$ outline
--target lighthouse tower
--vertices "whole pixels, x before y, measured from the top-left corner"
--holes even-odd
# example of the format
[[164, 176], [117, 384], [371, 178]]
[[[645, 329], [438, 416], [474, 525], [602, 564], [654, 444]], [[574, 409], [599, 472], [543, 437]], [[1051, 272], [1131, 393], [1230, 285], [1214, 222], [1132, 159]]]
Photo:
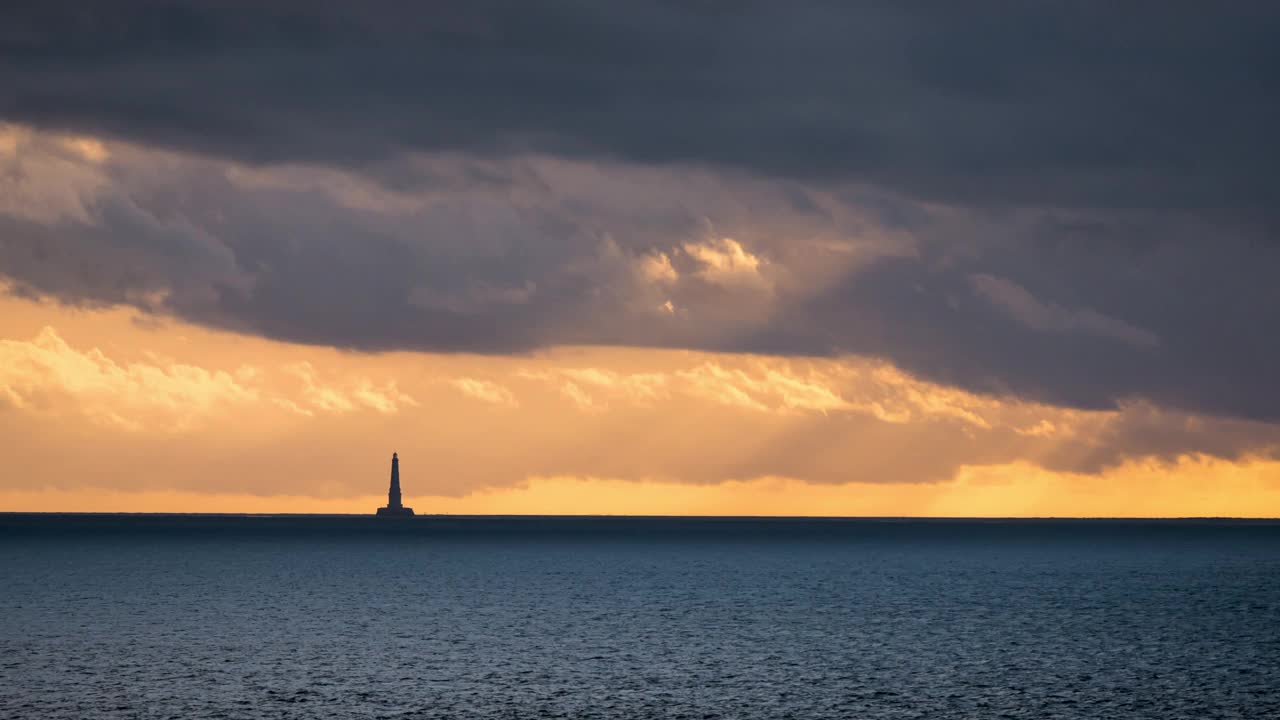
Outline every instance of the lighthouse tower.
[[378, 508], [376, 515], [386, 517], [410, 517], [414, 515], [414, 509], [402, 506], [402, 498], [399, 473], [399, 465], [398, 454], [393, 453], [391, 471], [390, 487], [388, 493], [388, 503], [386, 507]]

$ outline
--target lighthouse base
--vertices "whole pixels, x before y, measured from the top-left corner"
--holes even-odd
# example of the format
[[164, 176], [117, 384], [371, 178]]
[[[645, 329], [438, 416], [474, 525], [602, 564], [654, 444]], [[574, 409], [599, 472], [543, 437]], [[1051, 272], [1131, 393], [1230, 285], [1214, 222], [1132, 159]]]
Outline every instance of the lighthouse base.
[[406, 507], [381, 507], [376, 510], [376, 515], [380, 517], [413, 517], [415, 514], [412, 508]]

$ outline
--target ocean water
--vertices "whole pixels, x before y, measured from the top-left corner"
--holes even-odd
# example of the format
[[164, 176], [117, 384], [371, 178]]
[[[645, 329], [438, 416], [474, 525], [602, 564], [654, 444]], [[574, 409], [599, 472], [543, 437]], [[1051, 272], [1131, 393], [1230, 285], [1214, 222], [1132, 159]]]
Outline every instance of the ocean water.
[[608, 518], [420, 518], [405, 521], [347, 517], [0, 516], [0, 718], [1161, 718], [1280, 718], [1280, 524], [1263, 522], [803, 520]]

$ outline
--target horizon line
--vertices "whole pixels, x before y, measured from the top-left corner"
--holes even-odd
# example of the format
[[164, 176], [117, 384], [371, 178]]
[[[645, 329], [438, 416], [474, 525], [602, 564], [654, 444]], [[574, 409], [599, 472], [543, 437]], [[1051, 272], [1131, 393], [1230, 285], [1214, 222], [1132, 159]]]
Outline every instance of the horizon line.
[[677, 515], [580, 513], [576, 514], [476, 514], [420, 513], [412, 517], [384, 519], [372, 513], [252, 513], [113, 511], [18, 511], [0, 510], [0, 516], [72, 516], [187, 517], [305, 518], [314, 517], [378, 519], [382, 521], [405, 522], [427, 519], [671, 519], [698, 520], [887, 520], [936, 521], [958, 520], [989, 521], [1200, 521], [1280, 522], [1280, 517], [1218, 516], [1072, 516], [1067, 515], [1023, 516], [1003, 516], [855, 515], [838, 516], [832, 515]]

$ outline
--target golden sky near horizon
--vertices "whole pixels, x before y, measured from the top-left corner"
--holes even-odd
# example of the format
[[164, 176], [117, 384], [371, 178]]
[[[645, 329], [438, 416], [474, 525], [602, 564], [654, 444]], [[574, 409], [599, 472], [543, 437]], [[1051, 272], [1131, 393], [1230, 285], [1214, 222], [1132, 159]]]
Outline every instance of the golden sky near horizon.
[[854, 358], [819, 360], [619, 348], [566, 348], [515, 356], [409, 353], [367, 354], [291, 344], [206, 329], [120, 307], [94, 310], [10, 297], [0, 300], [0, 421], [2, 429], [0, 511], [227, 512], [368, 512], [384, 500], [391, 450], [401, 453], [406, 502], [422, 513], [918, 516], [1280, 516], [1280, 462], [1183, 454], [1135, 457], [1107, 446], [1128, 447], [1125, 436], [1194, 425], [1198, 433], [1219, 421], [1225, 434], [1241, 431], [1230, 422], [1173, 416], [1140, 406], [1109, 412], [1087, 412], [975, 395], [920, 381], [885, 363]]

